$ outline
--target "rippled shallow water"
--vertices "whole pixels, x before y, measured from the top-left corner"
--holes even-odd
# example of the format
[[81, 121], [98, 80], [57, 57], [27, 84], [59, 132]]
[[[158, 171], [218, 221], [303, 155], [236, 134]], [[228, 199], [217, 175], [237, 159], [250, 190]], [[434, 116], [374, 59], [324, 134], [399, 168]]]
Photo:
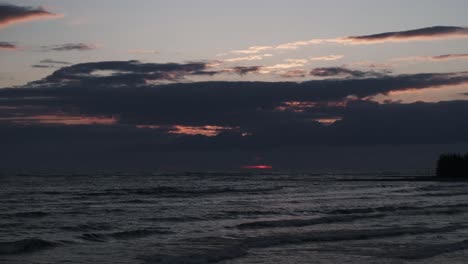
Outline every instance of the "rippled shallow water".
[[468, 182], [443, 182], [410, 180], [388, 181], [396, 177], [371, 174], [240, 173], [106, 173], [84, 174], [30, 174], [2, 174], [0, 180], [0, 263], [241, 263], [465, 263], [468, 256]]

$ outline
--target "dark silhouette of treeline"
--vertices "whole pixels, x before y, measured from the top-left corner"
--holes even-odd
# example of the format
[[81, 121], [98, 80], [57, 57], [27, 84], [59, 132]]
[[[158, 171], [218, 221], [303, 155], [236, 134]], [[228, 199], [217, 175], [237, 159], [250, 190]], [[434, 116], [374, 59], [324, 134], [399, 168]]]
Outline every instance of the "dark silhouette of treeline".
[[437, 177], [450, 178], [463, 178], [468, 179], [468, 154], [462, 155], [464, 154], [455, 154], [444, 154], [440, 155], [437, 165], [436, 172]]

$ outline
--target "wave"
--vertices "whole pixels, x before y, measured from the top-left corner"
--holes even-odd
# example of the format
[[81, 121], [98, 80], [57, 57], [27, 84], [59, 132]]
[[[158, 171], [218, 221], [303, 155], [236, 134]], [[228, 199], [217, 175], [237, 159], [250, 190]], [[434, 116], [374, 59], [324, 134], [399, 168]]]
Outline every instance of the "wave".
[[[167, 251], [168, 254], [161, 253], [143, 258], [148, 263], [184, 263], [191, 264], [216, 263], [227, 260], [242, 257], [248, 254], [249, 250], [257, 248], [263, 248], [274, 247], [292, 244], [298, 244], [328, 242], [335, 242], [355, 240], [367, 240], [394, 237], [408, 235], [431, 234], [451, 232], [466, 227], [462, 226], [448, 226], [436, 228], [411, 227], [372, 229], [343, 230], [323, 231], [312, 231], [300, 233], [278, 233], [270, 235], [241, 238], [210, 237], [206, 237], [187, 239], [180, 242], [187, 242], [189, 246], [178, 248], [173, 248], [161, 249], [161, 251]], [[454, 249], [467, 246], [463, 241], [462, 244], [455, 243], [444, 248]], [[180, 245], [183, 243], [176, 243]]]
[[386, 252], [386, 255], [393, 257], [410, 260], [414, 260], [425, 259], [433, 257], [440, 255], [468, 249], [468, 240], [458, 242], [438, 245], [420, 246], [408, 246], [403, 249], [391, 249]]
[[328, 224], [340, 222], [349, 222], [360, 219], [377, 218], [387, 216], [383, 214], [377, 214], [373, 215], [354, 215], [334, 216], [330, 216], [318, 218], [304, 219], [291, 219], [279, 220], [263, 221], [259, 221], [244, 223], [235, 226], [240, 229], [252, 229], [267, 228], [290, 227], [300, 227], [313, 225], [324, 224]]
[[89, 223], [87, 224], [82, 224], [74, 226], [66, 226], [61, 228], [62, 230], [78, 232], [96, 231], [100, 231], [111, 230], [112, 228], [112, 226], [106, 223]]
[[[340, 209], [335, 209], [326, 212], [329, 214], [339, 214], [341, 215], [356, 214], [383, 213], [393, 212], [410, 211], [423, 211], [431, 209], [457, 209], [464, 208], [468, 207], [468, 204], [464, 203], [459, 204], [441, 205], [419, 206], [386, 206], [376, 207], [362, 208]], [[426, 211], [429, 212], [431, 211]]]
[[434, 192], [430, 192], [432, 193], [427, 193], [422, 195], [422, 196], [431, 197], [446, 197], [463, 196], [467, 196], [468, 194], [468, 192]]
[[216, 263], [227, 260], [234, 259], [247, 255], [248, 251], [248, 247], [244, 246], [241, 239], [225, 237], [205, 237], [199, 238], [186, 239], [185, 241], [191, 244], [185, 247], [174, 249], [159, 249], [160, 253], [144, 257], [140, 258], [147, 263], [174, 264], [176, 263], [193, 264], [197, 264]]
[[166, 230], [152, 229], [140, 229], [136, 230], [132, 230], [116, 232], [108, 233], [86, 233], [80, 236], [81, 239], [89, 241], [99, 242], [103, 242], [114, 239], [117, 240], [133, 239], [138, 238], [146, 237], [158, 234], [172, 234], [172, 232]]
[[39, 211], [33, 211], [31, 212], [22, 212], [13, 214], [14, 217], [27, 218], [39, 218], [44, 217], [49, 215], [50, 214], [45, 212]]
[[197, 264], [216, 263], [227, 260], [238, 258], [247, 255], [247, 251], [246, 248], [240, 245], [235, 246], [219, 246], [212, 249], [206, 250], [199, 252], [190, 252], [183, 254], [179, 255], [165, 254], [159, 254], [142, 258], [148, 263], [171, 264], [179, 263], [188, 264]]
[[36, 238], [31, 238], [29, 239], [25, 239], [12, 242], [4, 242], [0, 243], [0, 255], [12, 255], [17, 254], [28, 253], [46, 249], [54, 247], [58, 245], [57, 243], [49, 241]]
[[465, 183], [461, 184], [454, 184], [446, 185], [448, 184], [440, 185], [441, 184], [435, 185], [431, 185], [420, 187], [415, 190], [419, 191], [439, 191], [443, 189], [454, 189], [459, 188], [463, 189], [467, 187], [467, 184]]
[[207, 218], [191, 216], [176, 216], [172, 217], [168, 216], [170, 217], [157, 217], [141, 218], [141, 220], [156, 222], [181, 222], [179, 223], [185, 222], [202, 221], [207, 220]]
[[193, 196], [198, 196], [213, 195], [229, 193], [263, 193], [281, 190], [284, 187], [257, 188], [233, 188], [229, 187], [221, 188], [201, 189], [197, 190], [180, 188], [164, 186], [159, 186], [157, 187], [142, 188], [128, 189], [109, 189], [99, 192], [93, 192], [83, 193], [80, 195], [87, 196], [122, 196], [131, 194], [134, 195], [156, 195], [168, 197]]
[[381, 238], [387, 238], [408, 235], [414, 235], [430, 233], [430, 234], [451, 232], [468, 227], [457, 225], [452, 226], [448, 226], [436, 228], [414, 227], [387, 228], [377, 229], [338, 230], [328, 231], [313, 231], [295, 234], [287, 233], [248, 238], [243, 243], [250, 247], [261, 248], [266, 247], [277, 246], [285, 244], [296, 244], [316, 242], [333, 242], [355, 240], [367, 240]]
[[268, 215], [276, 215], [279, 213], [276, 211], [269, 211], [253, 210], [249, 211], [249, 210], [242, 211], [244, 210], [224, 210], [226, 211], [221, 211], [222, 214], [225, 214], [232, 217], [235, 216], [249, 216]]

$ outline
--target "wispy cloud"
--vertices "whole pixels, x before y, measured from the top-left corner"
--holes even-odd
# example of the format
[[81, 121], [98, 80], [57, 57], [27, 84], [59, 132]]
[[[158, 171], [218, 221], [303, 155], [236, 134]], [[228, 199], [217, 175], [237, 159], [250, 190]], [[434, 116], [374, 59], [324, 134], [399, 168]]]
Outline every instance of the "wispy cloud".
[[238, 50], [230, 51], [230, 53], [237, 54], [255, 54], [265, 50], [268, 50], [273, 48], [273, 46], [253, 46], [243, 50]]
[[[432, 27], [429, 27], [411, 30], [379, 33], [370, 35], [361, 35], [332, 38], [315, 39], [296, 41], [277, 45], [265, 46], [253, 46], [243, 50], [236, 50], [230, 51], [220, 55], [237, 54], [257, 54], [264, 51], [268, 51], [295, 50], [299, 48], [313, 45], [326, 44], [358, 45], [369, 44], [374, 44], [388, 42], [402, 42], [417, 41], [432, 40], [456, 38], [468, 38], [468, 28], [464, 27], [448, 26], [436, 26]], [[317, 60], [321, 60], [326, 59], [326, 57], [317, 57]], [[339, 58], [331, 57], [328, 59], [341, 59]]]
[[329, 55], [327, 56], [313, 57], [308, 60], [313, 61], [334, 61], [339, 60], [345, 57], [343, 56], [345, 55]]
[[418, 61], [437, 61], [458, 60], [464, 60], [468, 59], [468, 54], [443, 54], [445, 55], [429, 56], [415, 56], [403, 57], [392, 59], [392, 61], [400, 62], [404, 62], [409, 61], [407, 62]]
[[286, 59], [285, 58], [284, 63], [281, 63], [269, 66], [263, 66], [261, 69], [260, 73], [266, 74], [275, 72], [288, 69], [298, 68], [306, 66], [308, 64], [308, 60], [304, 59]]
[[261, 60], [265, 58], [266, 57], [271, 57], [274, 55], [272, 54], [263, 54], [259, 55], [252, 55], [248, 56], [240, 57], [225, 59], [224, 62], [233, 62], [248, 61]]
[[444, 26], [433, 26], [435, 27], [430, 27], [404, 31], [388, 32], [376, 34], [368, 35], [356, 36], [352, 36], [344, 38], [343, 40], [352, 44], [369, 44], [387, 42], [415, 41], [426, 40], [444, 39], [451, 38], [464, 37], [468, 37], [468, 28], [464, 27]]
[[285, 62], [292, 64], [299, 64], [304, 65], [308, 63], [308, 60], [306, 59], [286, 59]]
[[56, 68], [56, 67], [52, 65], [42, 64], [35, 64], [30, 66], [33, 68], [41, 68], [39, 69], [46, 68]]
[[310, 75], [312, 76], [319, 77], [327, 77], [344, 76], [348, 76], [358, 78], [377, 77], [381, 77], [386, 75], [390, 73], [388, 70], [382, 71], [384, 72], [372, 71], [365, 71], [349, 69], [344, 67], [323, 67], [321, 68], [316, 68], [310, 71]]
[[71, 65], [71, 63], [64, 61], [60, 61], [49, 59], [44, 59], [39, 62], [39, 64], [35, 64], [30, 67], [37, 68], [43, 68], [41, 69], [48, 68], [60, 68], [69, 65]]
[[174, 125], [172, 131], [171, 129], [168, 133], [174, 134], [191, 135], [201, 135], [209, 137], [213, 137], [227, 131], [240, 129], [239, 128], [231, 127], [226, 127], [209, 125], [201, 126], [194, 126]]
[[447, 60], [464, 59], [468, 59], [468, 54], [444, 54], [446, 55], [442, 55], [434, 56], [431, 58], [434, 60]]
[[19, 6], [8, 4], [0, 4], [0, 27], [4, 27], [9, 26], [13, 24], [21, 22], [25, 22], [40, 19], [46, 19], [63, 17], [63, 15], [50, 12], [41, 7], [34, 8], [34, 7], [23, 6]]
[[60, 114], [55, 114], [51, 115], [38, 115], [18, 117], [0, 117], [0, 122], [9, 121], [13, 123], [26, 125], [39, 124], [45, 124], [68, 125], [112, 125], [117, 123], [117, 119], [115, 117], [95, 116], [72, 115]]
[[48, 46], [43, 46], [42, 49], [44, 51], [87, 51], [92, 50], [97, 48], [96, 45], [91, 44], [79, 43], [68, 43], [64, 44]]
[[64, 61], [60, 61], [49, 59], [43, 59], [45, 60], [41, 60], [40, 63], [47, 64], [54, 64], [67, 65], [71, 65], [71, 63], [69, 62]]
[[[207, 68], [207, 62], [193, 62], [184, 64], [172, 63], [143, 63], [134, 60], [132, 61], [110, 61], [94, 62], [77, 64], [65, 67], [62, 67], [46, 78], [37, 82], [37, 84], [50, 83], [84, 83], [98, 86], [101, 85], [141, 85], [154, 82], [171, 81], [182, 81], [186, 76], [207, 75], [212, 75], [222, 73], [222, 71], [205, 71]], [[254, 67], [235, 67], [231, 71], [240, 74], [244, 74], [257, 69]]]
[[16, 50], [17, 48], [18, 47], [14, 44], [9, 42], [0, 42], [0, 50]]
[[306, 46], [320, 44], [333, 40], [323, 39], [310, 39], [312, 40], [303, 41], [299, 41], [287, 43], [282, 44], [275, 46], [275, 49], [284, 50], [293, 50], [303, 46]]

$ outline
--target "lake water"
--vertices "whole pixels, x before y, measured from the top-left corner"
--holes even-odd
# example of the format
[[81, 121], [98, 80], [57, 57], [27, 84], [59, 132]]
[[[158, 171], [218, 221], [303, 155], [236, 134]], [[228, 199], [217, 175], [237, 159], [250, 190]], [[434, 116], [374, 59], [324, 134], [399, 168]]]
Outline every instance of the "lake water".
[[337, 174], [285, 173], [103, 173], [75, 174], [43, 173], [1, 174], [0, 182], [0, 263], [237, 263], [467, 263], [468, 251], [468, 182], [445, 182], [410, 180], [393, 181], [397, 175], [384, 175], [373, 173]]

